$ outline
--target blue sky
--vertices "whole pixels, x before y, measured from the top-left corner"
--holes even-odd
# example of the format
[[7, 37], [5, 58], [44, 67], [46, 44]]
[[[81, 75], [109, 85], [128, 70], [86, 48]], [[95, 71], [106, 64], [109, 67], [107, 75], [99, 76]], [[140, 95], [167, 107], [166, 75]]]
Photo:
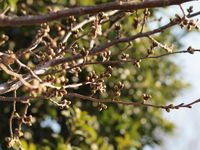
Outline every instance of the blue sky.
[[[170, 135], [166, 135], [162, 133], [158, 136], [162, 138], [164, 142], [163, 145], [155, 148], [146, 147], [145, 150], [186, 150], [190, 149], [195, 150], [200, 150], [200, 144], [199, 140], [200, 130], [199, 131], [200, 123], [200, 104], [196, 104], [192, 109], [182, 109], [171, 111], [170, 113], [164, 112], [164, 117], [174, 123], [176, 127], [174, 134]], [[196, 53], [192, 55], [190, 54], [184, 54], [173, 56], [172, 59], [180, 68], [181, 66], [182, 73], [181, 71], [180, 77], [185, 81], [191, 84], [190, 88], [183, 90], [175, 100], [175, 103], [188, 103], [199, 98], [200, 98], [200, 53]], [[183, 46], [180, 50], [185, 50], [190, 44], [193, 48], [200, 49], [200, 32], [191, 32], [184, 36], [180, 36], [183, 31], [179, 28], [181, 27], [177, 27], [173, 29], [173, 34], [179, 38]], [[163, 9], [160, 9], [162, 13], [157, 13], [158, 17], [164, 15], [165, 16], [163, 20], [164, 24], [169, 21], [169, 17], [174, 17], [175, 13], [182, 14], [178, 6], [173, 6], [163, 11]], [[200, 1], [193, 1], [195, 2], [190, 2], [183, 5], [184, 10], [185, 9], [192, 5], [194, 6], [194, 11], [200, 11]], [[153, 28], [155, 24], [152, 24]], [[200, 15], [198, 18], [200, 19]]]
[[[200, 130], [199, 131], [200, 123], [200, 104], [196, 104], [192, 109], [186, 109], [176, 110], [169, 113], [165, 113], [165, 117], [169, 120], [171, 120], [176, 126], [175, 133], [172, 135], [167, 136], [163, 136], [164, 143], [163, 146], [158, 148], [158, 149], [167, 150], [186, 150], [190, 149], [195, 150], [200, 150], [200, 144], [199, 140]], [[191, 88], [185, 90], [181, 92], [179, 96], [176, 98], [175, 103], [183, 102], [185, 103], [190, 102], [199, 98], [200, 98], [200, 86], [199, 88], [200, 82], [200, 53], [196, 53], [193, 55], [189, 54], [185, 54], [176, 56], [176, 58], [175, 63], [179, 65], [181, 67], [182, 71], [181, 77], [189, 83], [191, 84]], [[180, 39], [182, 44], [184, 49], [190, 45], [195, 48], [200, 49], [200, 32], [191, 32], [185, 36]], [[184, 8], [189, 7], [187, 6], [193, 5], [195, 10], [199, 11], [200, 9], [200, 2], [195, 1], [197, 2], [188, 3], [184, 5]], [[178, 7], [173, 7], [167, 10], [171, 13], [172, 12], [174, 12], [175, 13]], [[175, 35], [176, 33], [177, 35], [180, 30], [176, 29]], [[169, 11], [172, 10], [174, 11]]]

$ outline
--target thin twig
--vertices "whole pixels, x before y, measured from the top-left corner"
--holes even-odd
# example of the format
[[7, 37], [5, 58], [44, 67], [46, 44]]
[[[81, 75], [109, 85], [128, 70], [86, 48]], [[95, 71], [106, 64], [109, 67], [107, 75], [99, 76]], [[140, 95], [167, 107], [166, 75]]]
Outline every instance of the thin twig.
[[168, 111], [171, 109], [188, 108], [192, 108], [192, 105], [196, 104], [200, 102], [200, 99], [198, 99], [190, 103], [186, 104], [183, 103], [175, 105], [174, 104], [162, 105], [151, 104], [143, 101], [141, 102], [135, 102], [119, 100], [107, 99], [99, 99], [92, 97], [79, 94], [75, 93], [69, 93], [65, 96], [68, 98], [77, 98], [84, 100], [91, 101], [97, 103], [111, 103], [125, 105], [129, 105], [137, 107], [140, 106], [146, 107], [150, 107], [164, 109]]
[[[9, 119], [9, 123], [10, 137], [13, 139], [14, 138], [13, 133], [13, 118], [16, 111], [16, 101], [14, 98], [13, 103], [12, 106], [12, 110], [11, 115]], [[14, 97], [15, 99], [16, 97], [16, 90], [12, 91], [14, 92]]]
[[14, 58], [17, 64], [29, 71], [31, 75], [39, 81], [42, 82], [42, 81], [30, 68], [24, 64], [19, 60], [16, 58]]
[[[135, 102], [129, 101], [120, 100], [106, 99], [99, 99], [89, 96], [82, 95], [77, 93], [69, 93], [63, 96], [65, 97], [62, 98], [67, 98], [71, 99], [78, 98], [79, 100], [83, 100], [90, 101], [97, 103], [110, 103], [124, 105], [128, 105], [137, 107], [141, 106], [146, 107], [150, 107], [164, 109], [171, 109], [188, 108], [192, 108], [192, 106], [198, 103], [200, 103], [200, 98], [189, 103], [172, 104], [164, 105], [160, 105], [148, 103], [143, 101], [144, 100]], [[42, 96], [35, 97], [29, 96], [26, 97], [4, 97], [4, 101], [12, 101], [20, 102], [20, 99], [23, 104], [23, 101], [27, 102], [29, 102], [24, 104], [28, 105], [29, 103], [30, 98], [31, 99], [38, 99], [49, 100], [55, 104], [59, 106], [63, 104], [61, 104], [53, 100], [48, 97]], [[0, 95], [0, 99], [1, 101], [1, 97]]]
[[19, 79], [24, 85], [32, 89], [36, 88], [38, 87], [33, 86], [24, 79], [23, 78], [21, 75], [14, 72], [8, 69], [4, 64], [0, 63], [0, 68], [6, 72], [8, 74]]

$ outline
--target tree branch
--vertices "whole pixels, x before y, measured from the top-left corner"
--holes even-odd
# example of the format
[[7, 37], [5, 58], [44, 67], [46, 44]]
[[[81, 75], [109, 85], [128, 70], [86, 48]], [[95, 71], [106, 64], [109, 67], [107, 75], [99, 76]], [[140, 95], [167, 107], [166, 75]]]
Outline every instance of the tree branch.
[[61, 10], [56, 12], [52, 12], [47, 14], [41, 15], [31, 16], [33, 15], [27, 16], [6, 16], [3, 14], [0, 15], [0, 26], [17, 26], [30, 25], [39, 24], [51, 21], [60, 19], [65, 18], [69, 16], [78, 16], [87, 14], [91, 14], [108, 11], [115, 10], [131, 11], [141, 9], [147, 8], [162, 7], [173, 5], [178, 5], [186, 2], [193, 1], [191, 0], [150, 0], [152, 1], [136, 2], [112, 2], [104, 4], [102, 4], [94, 6], [87, 6], [71, 8]]
[[[89, 52], [90, 57], [91, 56], [95, 55], [104, 51], [108, 48], [116, 44], [133, 41], [134, 40], [139, 39], [137, 38], [147, 37], [154, 34], [159, 33], [177, 24], [178, 23], [173, 22], [169, 22], [169, 23], [156, 29], [142, 33], [139, 33], [135, 35], [128, 37], [117, 39], [115, 39], [110, 42], [108, 42], [104, 44], [94, 48]], [[82, 54], [79, 54], [65, 58], [57, 58], [39, 65], [40, 66], [37, 66], [33, 72], [37, 75], [42, 75], [46, 73], [49, 69], [49, 67], [55, 66], [60, 64], [68, 62], [77, 60], [82, 58]], [[2, 94], [7, 93], [16, 89], [17, 89], [23, 85], [24, 84], [20, 81], [8, 81], [8, 82], [0, 84], [0, 94]], [[29, 75], [24, 75], [23, 78], [25, 81], [30, 82], [32, 79], [32, 75], [28, 74]], [[199, 15], [198, 11], [197, 13], [192, 14], [188, 15], [188, 18], [194, 17], [197, 15]], [[164, 54], [167, 55], [169, 54]]]
[[[128, 105], [138, 107], [140, 106], [145, 107], [151, 107], [155, 108], [164, 109], [169, 112], [171, 109], [188, 108], [192, 108], [192, 106], [198, 103], [200, 103], [200, 98], [195, 100], [191, 102], [186, 104], [184, 103], [176, 104], [160, 105], [148, 103], [147, 102], [142, 100], [142, 101], [133, 102], [131, 101], [118, 100], [108, 99], [100, 99], [89, 96], [82, 95], [77, 93], [69, 93], [63, 96], [65, 97], [62, 98], [72, 99], [77, 98], [80, 100], [91, 101], [97, 103], [108, 103], [124, 105]], [[0, 96], [0, 101], [12, 102], [14, 101], [16, 102], [28, 104], [30, 99], [40, 99], [49, 100], [54, 103], [57, 104], [59, 103], [53, 100], [48, 97], [42, 96], [34, 97], [30, 96], [20, 97], [8, 97]]]
[[192, 108], [192, 104], [193, 105], [200, 102], [200, 98], [196, 100], [195, 100], [192, 102], [187, 104], [181, 103], [176, 105], [172, 104], [166, 105], [161, 105], [151, 104], [143, 101], [137, 102], [125, 101], [121, 100], [105, 99], [99, 99], [89, 96], [82, 95], [77, 93], [68, 93], [66, 96], [66, 98], [79, 98], [81, 100], [85, 100], [94, 102], [99, 103], [111, 103], [125, 105], [129, 105], [139, 107], [137, 106], [150, 107], [164, 109], [169, 112], [171, 108], [172, 109], [187, 108]]

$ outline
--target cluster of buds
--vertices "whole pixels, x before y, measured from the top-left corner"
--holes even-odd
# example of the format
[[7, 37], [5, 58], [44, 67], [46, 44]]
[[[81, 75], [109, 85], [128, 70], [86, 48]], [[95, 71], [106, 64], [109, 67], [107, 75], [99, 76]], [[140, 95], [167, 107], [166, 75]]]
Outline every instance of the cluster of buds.
[[0, 53], [0, 62], [6, 65], [10, 65], [14, 63], [15, 61], [15, 54], [11, 53], [11, 54], [4, 53]]
[[176, 108], [177, 109], [179, 108], [177, 107], [178, 108], [174, 107], [174, 105], [173, 104], [169, 104], [169, 105], [165, 107], [166, 112], [170, 112], [170, 109], [172, 109]]
[[151, 98], [151, 95], [144, 93], [143, 96], [143, 100], [147, 101], [148, 100]]
[[62, 96], [67, 94], [67, 92], [65, 88], [61, 87], [60, 89], [54, 90], [55, 92], [55, 97], [57, 97], [61, 96], [62, 98]]
[[100, 93], [104, 93], [106, 90], [106, 85], [104, 85], [104, 80], [101, 75], [99, 76], [93, 71], [91, 72], [90, 72], [88, 76], [86, 78], [87, 81], [92, 83], [90, 85], [90, 86], [92, 90], [92, 92], [93, 94], [97, 92], [98, 90]]
[[147, 54], [150, 55], [154, 54], [154, 47], [155, 49], [158, 45], [159, 44], [155, 41], [153, 41], [150, 47], [150, 48], [147, 49]]
[[49, 75], [51, 74], [47, 75], [45, 80], [44, 81], [48, 82], [52, 82], [52, 83], [56, 81], [56, 77], [53, 75]]
[[106, 70], [101, 74], [100, 73], [100, 78], [106, 78], [104, 77], [108, 78], [111, 77], [113, 69], [111, 66], [108, 66]]
[[[45, 59], [47, 55], [46, 56], [44, 52], [43, 54], [40, 50], [38, 53], [33, 56], [33, 62], [37, 64], [45, 60]], [[31, 55], [27, 55], [28, 57]]]
[[92, 92], [95, 93], [97, 92], [95, 91], [99, 91], [101, 93], [105, 93], [106, 89], [106, 85], [104, 83], [104, 79], [98, 79], [95, 83], [91, 84]]
[[65, 35], [65, 31], [61, 25], [59, 24], [55, 24], [55, 26], [54, 27], [59, 36], [59, 37], [63, 37]]
[[123, 60], [127, 60], [129, 58], [129, 54], [123, 53], [121, 55], [121, 59]]
[[76, 18], [73, 16], [69, 16], [67, 19], [69, 26], [70, 29], [73, 35], [77, 35], [78, 34], [78, 30], [72, 30], [73, 27], [75, 22], [76, 22]]
[[31, 12], [29, 7], [26, 3], [22, 3], [17, 7], [19, 7], [18, 10], [24, 15], [26, 15], [30, 13]]
[[95, 38], [98, 36], [102, 35], [102, 25], [101, 24], [104, 19], [108, 19], [105, 13], [101, 12], [97, 15], [96, 16], [91, 29], [92, 37]]
[[71, 103], [72, 102], [66, 99], [64, 99], [58, 103], [59, 108], [62, 109], [68, 109]]
[[136, 68], [140, 68], [141, 59], [137, 60], [136, 59], [133, 63], [133, 64]]
[[71, 51], [70, 52], [72, 56], [79, 54], [78, 53], [78, 49], [80, 49], [78, 44], [76, 43], [71, 47]]
[[89, 53], [89, 50], [87, 50], [84, 48], [82, 48], [80, 52], [81, 56], [82, 55], [84, 63], [85, 62], [87, 61], [87, 57]]
[[30, 84], [35, 88], [31, 88], [25, 87], [26, 90], [29, 91], [30, 96], [35, 97], [36, 97], [41, 94], [45, 92], [46, 92], [47, 88], [41, 84], [39, 80], [37, 79], [33, 79]]
[[79, 30], [77, 29], [78, 30], [73, 30], [71, 31], [72, 35], [75, 35], [73, 36], [78, 37]]
[[142, 99], [143, 97], [143, 103], [144, 103], [149, 100], [150, 100], [152, 96], [148, 94], [144, 93]]
[[53, 59], [56, 55], [56, 51], [53, 49], [55, 48], [53, 48], [49, 45], [47, 46], [48, 50], [47, 48], [48, 52], [47, 50], [47, 57], [46, 55], [47, 61], [48, 61]]
[[6, 137], [5, 140], [6, 143], [8, 148], [10, 148], [14, 146], [16, 142], [16, 139], [10, 137]]
[[103, 104], [104, 103], [99, 103], [98, 106], [98, 110], [101, 111], [106, 110], [107, 109], [107, 105]]
[[31, 126], [33, 122], [33, 117], [31, 115], [27, 116], [25, 114], [22, 118], [17, 112], [14, 112], [13, 119], [14, 119], [18, 120], [19, 124], [18, 124], [19, 126], [14, 128], [13, 136], [12, 134], [11, 137], [6, 137], [5, 140], [7, 144], [7, 145], [9, 148], [12, 147], [19, 142], [19, 138], [23, 136], [24, 134], [21, 129], [21, 123], [25, 124], [26, 125]]
[[46, 76], [46, 79], [44, 79], [44, 82], [48, 82], [56, 84], [60, 84], [64, 85], [65, 84], [70, 80], [64, 77], [66, 76], [62, 75], [58, 77], [57, 77], [53, 75], [50, 75], [50, 74]]
[[32, 126], [33, 120], [33, 119], [32, 115], [28, 115], [30, 116], [24, 116], [22, 120], [22, 121], [25, 125]]
[[76, 22], [76, 18], [73, 16], [69, 16], [68, 18], [68, 22], [71, 24]]
[[80, 52], [80, 54], [84, 57], [86, 57], [89, 53], [89, 51], [84, 48], [82, 48]]
[[47, 23], [43, 23], [42, 25], [41, 23], [40, 29], [38, 31], [37, 38], [35, 39], [44, 37], [50, 32], [50, 28], [48, 24]]
[[[65, 55], [66, 51], [65, 53], [66, 47], [66, 45], [64, 43], [60, 42], [57, 44], [55, 45], [58, 45], [56, 49], [55, 47], [55, 52], [57, 55], [60, 54]], [[54, 43], [56, 43], [55, 41]]]
[[58, 47], [56, 42], [49, 42], [46, 44], [47, 50], [47, 52], [40, 52], [38, 53], [39, 59], [39, 61], [49, 61], [53, 59], [60, 54], [64, 54], [63, 55], [65, 54], [64, 49], [65, 51], [65, 46], [60, 44], [58, 44]]
[[98, 74], [97, 76], [95, 71], [91, 71], [93, 72], [90, 72], [88, 76], [86, 77], [86, 81], [89, 82], [96, 82], [94, 81], [98, 78]]
[[83, 70], [79, 67], [75, 67], [77, 68], [73, 68], [68, 72], [72, 73], [75, 77], [78, 77], [80, 72]]
[[0, 36], [0, 46], [4, 44], [9, 38], [7, 35], [3, 34]]
[[187, 48], [188, 53], [193, 54], [194, 54], [195, 49], [190, 46]]
[[69, 16], [68, 19], [69, 23], [71, 24], [76, 22], [76, 18], [73, 16]]
[[99, 15], [97, 15], [93, 23], [91, 30], [92, 37], [95, 38], [100, 35], [102, 35], [102, 31], [101, 18], [100, 19]]
[[93, 94], [97, 92], [98, 90], [100, 93], [104, 93], [106, 90], [106, 85], [103, 83], [105, 83], [104, 78], [108, 78], [111, 77], [112, 72], [113, 68], [110, 66], [108, 66], [106, 70], [98, 76], [95, 71], [90, 72], [88, 76], [86, 77], [86, 81], [89, 82], [91, 82], [90, 87], [92, 88], [92, 92]]
[[101, 53], [102, 59], [103, 57], [103, 62], [109, 61], [110, 59], [111, 51], [110, 50], [106, 50], [108, 51], [103, 51], [105, 52]]
[[[56, 45], [55, 41], [51, 40], [50, 42], [46, 42], [44, 39], [44, 37], [46, 37], [50, 31], [50, 28], [48, 24], [46, 23], [42, 24], [41, 23], [40, 29], [39, 29], [35, 38], [35, 40], [31, 46], [32, 46], [32, 49], [36, 48], [37, 45], [42, 42], [47, 47], [48, 51], [49, 52], [37, 51], [39, 52], [35, 53], [34, 58], [34, 62], [38, 63], [42, 61], [46, 61], [51, 60], [55, 57], [55, 53], [53, 49], [54, 47], [55, 49]], [[29, 56], [28, 52], [27, 55], [24, 55], [29, 57]]]
[[14, 136], [17, 137], [22, 137], [24, 135], [22, 131], [20, 130], [22, 129], [16, 128], [15, 128], [14, 132]]
[[13, 119], [20, 120], [21, 118], [21, 116], [16, 112], [14, 112]]
[[47, 55], [43, 54], [42, 60], [46, 62], [51, 60], [55, 58], [54, 57], [53, 55]]
[[121, 91], [124, 87], [124, 84], [120, 82], [114, 86], [114, 93], [115, 91], [114, 96], [114, 100], [119, 97], [120, 97], [121, 93]]
[[198, 22], [199, 21], [195, 20], [191, 19], [191, 20], [185, 16], [181, 17], [177, 14], [176, 14], [174, 19], [172, 21], [180, 25], [182, 29], [184, 27], [185, 27], [189, 30], [193, 29], [191, 28], [199, 29]]
[[190, 6], [187, 10], [187, 11], [190, 15], [193, 11], [193, 6]]
[[55, 97], [62, 97], [67, 94], [67, 92], [65, 88], [61, 88], [59, 89], [47, 89], [49, 90], [45, 93], [44, 93], [46, 97], [50, 97], [48, 98]]
[[106, 13], [102, 12], [98, 13], [98, 15], [100, 22], [104, 20], [102, 19], [108, 19], [108, 17]]

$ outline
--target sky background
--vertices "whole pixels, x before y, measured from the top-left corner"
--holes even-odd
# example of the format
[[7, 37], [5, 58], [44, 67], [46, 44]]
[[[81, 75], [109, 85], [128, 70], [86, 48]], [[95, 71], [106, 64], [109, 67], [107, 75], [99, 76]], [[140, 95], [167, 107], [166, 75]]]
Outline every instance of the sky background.
[[[162, 137], [163, 145], [156, 147], [150, 148], [152, 147], [146, 147], [145, 150], [190, 150], [188, 149], [196, 150], [200, 150], [200, 141], [199, 143], [200, 131], [199, 129], [200, 125], [200, 103], [195, 105], [194, 105], [192, 109], [185, 108], [177, 110], [170, 111], [170, 113], [164, 112], [164, 117], [174, 123], [176, 127], [172, 135], [166, 135], [162, 133], [157, 137]], [[181, 69], [181, 73], [179, 77], [191, 85], [190, 88], [183, 90], [175, 100], [174, 103], [178, 104], [183, 102], [184, 103], [189, 103], [199, 98], [200, 98], [200, 53], [197, 52], [192, 55], [190, 54], [182, 54], [171, 57], [171, 60], [175, 62]], [[192, 46], [193, 48], [200, 49], [200, 33], [199, 31], [187, 33], [184, 37], [183, 34], [183, 30], [178, 26], [173, 29], [173, 34], [179, 39], [183, 46], [179, 50], [187, 50], [188, 46]], [[162, 15], [163, 19], [162, 23], [165, 24], [168, 22], [170, 17], [173, 18], [175, 14], [182, 14], [180, 8], [177, 6], [173, 6], [163, 11], [163, 9], [159, 9], [158, 14], [156, 14], [159, 19]], [[185, 10], [190, 6], [194, 6], [194, 11], [200, 11], [200, 1], [190, 2], [182, 5]], [[152, 24], [150, 27], [155, 28], [156, 24]], [[200, 20], [200, 16], [198, 16], [197, 18]]]
[[[181, 109], [172, 111], [169, 113], [164, 113], [166, 118], [174, 123], [176, 127], [173, 135], [168, 135], [163, 136], [164, 144], [156, 149], [160, 150], [190, 150], [188, 149], [196, 150], [200, 150], [200, 144], [199, 140], [200, 132], [199, 128], [200, 126], [200, 104], [196, 104], [192, 109]], [[187, 89], [182, 91], [176, 99], [174, 103], [188, 103], [199, 98], [200, 98], [200, 53], [196, 52], [198, 53], [193, 54], [195, 55], [187, 54], [176, 55], [175, 59], [173, 59], [176, 64], [181, 67], [181, 78], [191, 84], [191, 87]], [[200, 32], [192, 32], [184, 36], [179, 38], [183, 46], [181, 50], [185, 49], [190, 45], [194, 48], [200, 49]], [[197, 2], [187, 3], [182, 7], [187, 8], [191, 5], [193, 5], [195, 11], [200, 11], [200, 1]], [[176, 6], [177, 7], [171, 7], [165, 11], [171, 16], [178, 12], [180, 13], [180, 9]], [[175, 28], [173, 33], [177, 36], [181, 35], [181, 31], [179, 28]]]
[[[200, 150], [200, 144], [199, 140], [200, 130], [199, 131], [200, 123], [200, 108], [199, 110], [200, 105], [196, 104], [192, 109], [181, 109], [173, 111], [169, 113], [165, 113], [165, 117], [169, 120], [171, 120], [176, 126], [175, 132], [174, 135], [170, 136], [164, 137], [164, 144], [162, 149], [167, 150], [187, 150], [192, 148], [192, 150]], [[191, 86], [191, 87], [181, 92], [179, 96], [177, 97], [175, 101], [176, 103], [180, 103], [182, 102], [187, 103], [197, 99], [200, 98], [200, 86], [199, 88], [200, 82], [200, 53], [196, 53], [193, 55], [189, 55], [189, 54], [178, 56], [175, 62], [182, 68], [182, 72], [183, 80], [185, 80], [192, 85]], [[200, 33], [196, 34], [193, 33], [182, 39], [182, 42], [189, 45], [190, 44], [194, 46], [192, 47], [199, 48], [200, 50]]]

